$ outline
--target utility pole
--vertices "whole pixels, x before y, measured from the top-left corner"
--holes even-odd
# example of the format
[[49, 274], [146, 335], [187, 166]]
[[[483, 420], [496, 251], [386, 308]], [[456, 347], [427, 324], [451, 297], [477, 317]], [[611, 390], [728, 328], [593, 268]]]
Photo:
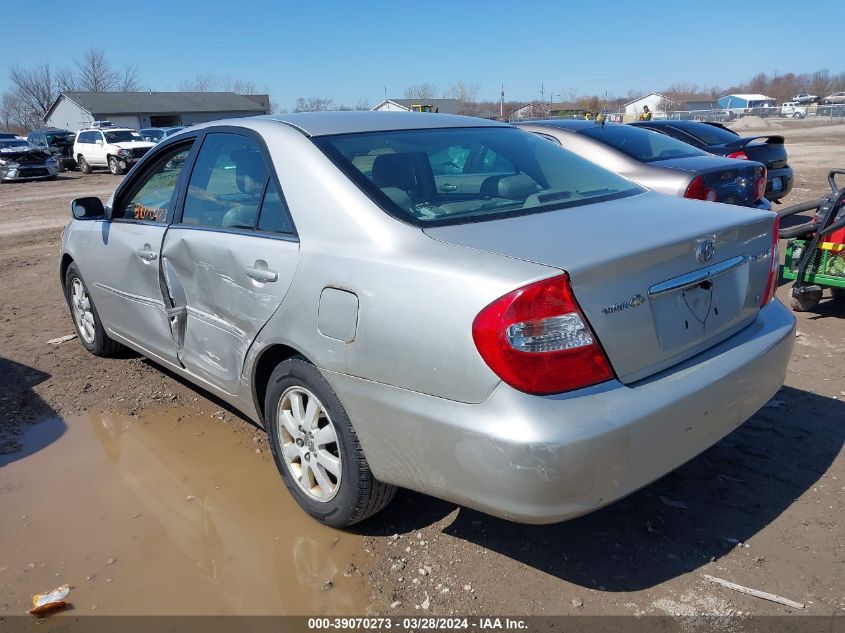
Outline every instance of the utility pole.
[[503, 117], [504, 105], [504, 100], [505, 94], [504, 90], [504, 86], [503, 83], [501, 88], [500, 103], [500, 117]]

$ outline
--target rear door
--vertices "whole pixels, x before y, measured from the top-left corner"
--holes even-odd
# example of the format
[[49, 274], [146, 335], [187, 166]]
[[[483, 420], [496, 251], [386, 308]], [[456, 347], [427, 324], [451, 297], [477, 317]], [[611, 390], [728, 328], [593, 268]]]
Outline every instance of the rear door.
[[90, 285], [98, 311], [103, 321], [112, 332], [142, 348], [149, 356], [173, 363], [177, 362], [176, 351], [168, 321], [167, 308], [162, 299], [160, 276], [160, 252], [163, 238], [172, 215], [182, 172], [194, 140], [190, 139], [162, 151], [142, 170], [121, 185], [114, 197], [111, 220], [99, 222], [93, 228], [85, 260], [88, 267], [83, 272]]
[[218, 128], [205, 135], [190, 177], [179, 221], [170, 228], [164, 241], [162, 262], [174, 339], [180, 363], [192, 374], [227, 393], [237, 393], [246, 353], [258, 333], [279, 306], [292, 280], [298, 259], [299, 245], [272, 163], [260, 137], [239, 128]]

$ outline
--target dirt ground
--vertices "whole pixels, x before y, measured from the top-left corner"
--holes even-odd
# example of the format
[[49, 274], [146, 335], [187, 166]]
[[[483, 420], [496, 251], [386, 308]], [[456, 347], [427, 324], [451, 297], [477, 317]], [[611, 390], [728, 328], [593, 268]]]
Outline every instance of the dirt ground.
[[[845, 497], [845, 328], [845, 308], [826, 299], [815, 312], [800, 314], [795, 350], [784, 388], [751, 420], [704, 454], [640, 492], [586, 517], [554, 526], [520, 526], [404, 490], [386, 511], [350, 532], [335, 531], [308, 520], [286, 495], [267, 450], [264, 434], [214, 398], [138, 357], [107, 360], [90, 357], [76, 339], [54, 346], [46, 341], [73, 332], [57, 279], [58, 241], [71, 198], [82, 195], [108, 196], [119, 180], [112, 175], [70, 172], [53, 182], [0, 185], [0, 386], [0, 616], [24, 613], [33, 594], [69, 582], [74, 613], [284, 613], [585, 614], [730, 615], [802, 613], [816, 615], [845, 614], [845, 533], [842, 522]], [[786, 205], [825, 194], [827, 168], [845, 165], [845, 125], [816, 128], [804, 125], [776, 130], [786, 136], [797, 183]], [[708, 582], [703, 573], [806, 603], [801, 611], [754, 598]], [[788, 287], [783, 284], [777, 295], [785, 301]]]

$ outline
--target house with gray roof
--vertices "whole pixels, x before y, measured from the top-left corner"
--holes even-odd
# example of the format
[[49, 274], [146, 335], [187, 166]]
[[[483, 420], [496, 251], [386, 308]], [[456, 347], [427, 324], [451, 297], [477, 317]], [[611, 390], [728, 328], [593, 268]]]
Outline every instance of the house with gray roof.
[[44, 116], [46, 126], [76, 130], [90, 126], [94, 121], [111, 120], [115, 125], [138, 130], [147, 127], [165, 127], [191, 124], [227, 118], [261, 115], [270, 113], [269, 95], [240, 95], [230, 92], [62, 92]]

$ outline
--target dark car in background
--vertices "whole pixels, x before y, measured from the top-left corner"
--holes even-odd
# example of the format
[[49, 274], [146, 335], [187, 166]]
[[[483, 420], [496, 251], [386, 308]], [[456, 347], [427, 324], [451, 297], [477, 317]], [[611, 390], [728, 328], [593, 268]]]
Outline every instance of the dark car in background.
[[57, 159], [48, 151], [34, 146], [26, 140], [21, 138], [0, 138], [0, 181], [34, 180], [39, 179], [55, 178], [59, 170]]
[[522, 122], [515, 126], [540, 135], [597, 164], [641, 185], [662, 193], [675, 196], [770, 210], [772, 205], [764, 196], [766, 181], [766, 168], [760, 163], [715, 156], [686, 143], [659, 133], [626, 125], [583, 120], [554, 120]]
[[630, 124], [665, 134], [714, 155], [759, 162], [767, 167], [766, 199], [777, 203], [789, 193], [793, 185], [793, 171], [787, 162], [787, 154], [783, 136], [775, 135], [751, 136], [742, 136], [722, 125], [710, 122], [680, 121], [658, 120], [660, 121], [637, 122]]
[[58, 161], [59, 170], [76, 168], [76, 161], [73, 155], [73, 146], [76, 134], [69, 130], [57, 128], [46, 128], [48, 129], [34, 130], [27, 135], [27, 140], [35, 146], [49, 151]]

